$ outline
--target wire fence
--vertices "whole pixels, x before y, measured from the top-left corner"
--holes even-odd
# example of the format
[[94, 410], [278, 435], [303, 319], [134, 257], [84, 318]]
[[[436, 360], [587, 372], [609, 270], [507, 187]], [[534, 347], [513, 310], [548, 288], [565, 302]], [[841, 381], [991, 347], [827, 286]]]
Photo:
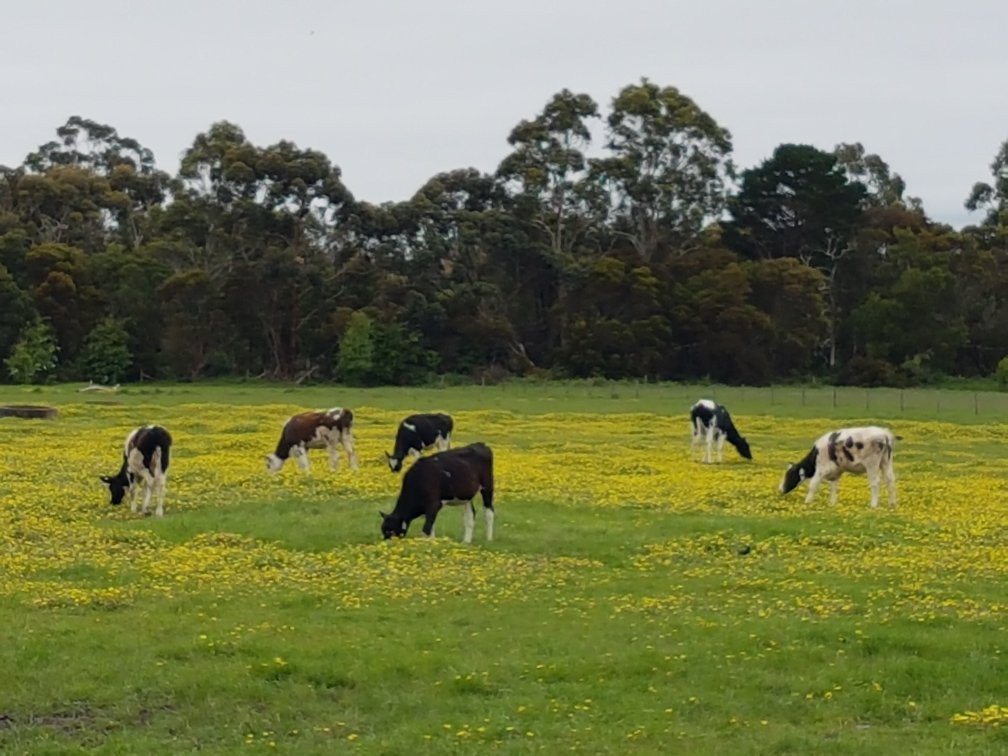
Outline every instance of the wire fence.
[[594, 406], [607, 411], [645, 411], [672, 415], [684, 412], [699, 398], [708, 398], [725, 405], [735, 414], [782, 414], [811, 417], [889, 418], [896, 417], [925, 420], [933, 419], [964, 423], [991, 422], [1008, 422], [1008, 392], [929, 388], [869, 388], [830, 386], [773, 386], [765, 387], [608, 381], [566, 381], [539, 383], [518, 381], [483, 387], [484, 392], [527, 404], [555, 401], [557, 409], [584, 410]]

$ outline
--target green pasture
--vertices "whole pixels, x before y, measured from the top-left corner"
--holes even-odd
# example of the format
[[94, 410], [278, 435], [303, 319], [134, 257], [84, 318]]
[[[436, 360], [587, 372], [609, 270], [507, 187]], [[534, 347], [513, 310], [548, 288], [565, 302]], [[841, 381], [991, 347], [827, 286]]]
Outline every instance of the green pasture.
[[[81, 393], [78, 386], [0, 387], [0, 403], [45, 404], [74, 409], [63, 422], [68, 444], [119, 435], [121, 423], [102, 412], [136, 406], [147, 423], [158, 406], [180, 426], [197, 406], [233, 405], [237, 413], [266, 405], [371, 407], [392, 410], [497, 411], [520, 427], [523, 418], [566, 412], [548, 440], [558, 449], [587, 439], [572, 415], [602, 413], [617, 427], [623, 415], [682, 418], [681, 433], [665, 439], [642, 438], [642, 452], [663, 486], [716, 491], [684, 511], [663, 509], [664, 490], [655, 490], [653, 506], [600, 506], [592, 498], [553, 500], [517, 486], [499, 498], [496, 539], [487, 545], [478, 506], [474, 544], [462, 547], [459, 510], [443, 511], [434, 543], [420, 543], [417, 522], [405, 542], [378, 543], [378, 510], [393, 506], [387, 496], [350, 501], [332, 494], [340, 479], [316, 457], [310, 478], [285, 468], [284, 495], [266, 484], [223, 506], [226, 490], [180, 511], [170, 476], [164, 520], [115, 517], [92, 488], [98, 527], [123, 539], [180, 546], [215, 533], [274, 544], [293, 554], [325, 554], [362, 548], [363, 559], [456, 560], [472, 566], [468, 575], [404, 596], [383, 579], [362, 587], [370, 600], [352, 607], [339, 597], [282, 588], [229, 594], [223, 575], [220, 587], [105, 606], [36, 606], [14, 597], [0, 599], [0, 750], [4, 753], [290, 753], [447, 754], [453, 753], [830, 754], [998, 754], [1008, 752], [1008, 722], [955, 723], [953, 715], [1007, 702], [1008, 528], [989, 513], [1006, 509], [1008, 472], [1002, 435], [1008, 421], [1008, 395], [965, 391], [757, 388], [610, 383], [529, 384], [403, 389], [356, 389], [334, 386], [285, 387], [238, 383], [224, 385], [131, 385], [115, 393]], [[814, 436], [787, 431], [789, 423], [812, 418], [830, 422], [918, 423], [898, 451], [901, 503], [897, 510], [868, 510], [865, 481], [844, 478], [841, 507], [830, 509], [825, 490], [807, 507], [800, 492], [781, 500], [764, 484], [780, 472], [776, 462], [802, 454]], [[755, 466], [730, 456], [721, 470], [688, 460], [686, 416], [690, 403], [703, 396], [717, 399], [762, 431]], [[479, 554], [533, 565], [564, 557], [588, 567], [557, 572], [557, 579], [482, 573]], [[51, 577], [85, 586], [125, 586], [135, 576], [98, 569], [82, 558], [75, 566], [55, 568]], [[21, 440], [40, 422], [0, 418], [0, 459], [34, 465]], [[17, 500], [0, 498], [0, 550], [20, 554]], [[497, 455], [542, 453], [516, 429], [487, 427]], [[112, 470], [66, 471], [52, 455], [52, 477]], [[394, 478], [372, 460], [359, 474]], [[612, 464], [603, 443], [593, 464]], [[558, 464], [555, 476], [579, 474]], [[955, 456], [942, 459], [945, 438]], [[257, 461], [267, 449], [248, 450]]]

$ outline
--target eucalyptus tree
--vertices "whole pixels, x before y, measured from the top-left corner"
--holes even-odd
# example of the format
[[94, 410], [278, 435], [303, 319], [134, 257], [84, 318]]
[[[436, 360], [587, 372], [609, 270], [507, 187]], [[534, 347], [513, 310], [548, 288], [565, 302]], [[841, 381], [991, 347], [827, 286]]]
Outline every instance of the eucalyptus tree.
[[561, 270], [576, 264], [578, 249], [592, 229], [593, 221], [588, 204], [586, 183], [588, 163], [585, 153], [591, 142], [590, 121], [598, 117], [598, 106], [590, 96], [564, 89], [552, 97], [540, 114], [531, 120], [523, 120], [513, 128], [507, 140], [514, 149], [498, 166], [497, 175], [507, 190], [517, 214], [527, 219], [543, 233], [548, 242], [549, 257], [554, 266]]
[[31, 173], [45, 175], [60, 167], [72, 167], [103, 178], [108, 184], [102, 204], [114, 221], [121, 240], [131, 249], [141, 244], [148, 232], [148, 215], [153, 207], [160, 205], [165, 201], [170, 176], [157, 168], [153, 152], [132, 138], [120, 136], [114, 127], [73, 115], [65, 124], [56, 130], [58, 139], [45, 143], [25, 158], [24, 166]]
[[301, 341], [319, 321], [318, 316], [337, 299], [334, 262], [326, 247], [331, 228], [343, 218], [354, 200], [341, 181], [340, 170], [318, 151], [301, 149], [287, 140], [261, 149], [249, 142], [238, 125], [220, 121], [198, 136], [184, 154], [174, 192], [175, 200], [164, 212], [165, 229], [183, 240], [181, 258], [172, 261], [178, 271], [202, 270], [209, 279], [193, 291], [217, 298], [228, 316], [228, 326], [241, 346], [240, 366], [247, 370], [261, 369], [278, 376], [312, 373], [320, 368], [318, 356], [302, 352]]
[[971, 211], [982, 210], [986, 211], [985, 225], [992, 226], [1008, 226], [1008, 139], [1001, 145], [990, 166], [993, 179], [993, 183], [977, 182], [973, 187], [965, 203], [965, 207]]
[[760, 165], [742, 172], [740, 189], [729, 204], [732, 220], [725, 224], [725, 241], [732, 247], [747, 257], [758, 259], [793, 257], [824, 274], [829, 313], [828, 363], [832, 368], [837, 363], [837, 333], [840, 315], [838, 307], [838, 274], [845, 259], [854, 249], [854, 238], [862, 223], [867, 191], [862, 183], [850, 180], [835, 156], [808, 145], [783, 144], [777, 147], [772, 156]]
[[696, 248], [703, 226], [722, 215], [727, 199], [727, 185], [733, 174], [731, 134], [691, 99], [674, 87], [660, 87], [646, 79], [624, 87], [613, 100], [609, 116], [606, 145], [609, 156], [592, 160], [592, 180], [606, 190], [603, 209], [614, 230], [629, 242], [645, 262], [672, 251], [684, 252]]

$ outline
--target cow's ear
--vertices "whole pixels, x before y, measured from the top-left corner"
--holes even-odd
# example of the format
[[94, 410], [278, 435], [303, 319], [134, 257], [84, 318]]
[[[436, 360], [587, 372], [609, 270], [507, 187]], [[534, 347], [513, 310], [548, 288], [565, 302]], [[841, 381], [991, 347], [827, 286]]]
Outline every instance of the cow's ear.
[[100, 475], [99, 477], [102, 482], [108, 485], [111, 481], [111, 477], [104, 475]]
[[387, 513], [381, 512], [379, 509], [379, 514], [383, 519], [388, 517], [389, 515], [385, 514]]

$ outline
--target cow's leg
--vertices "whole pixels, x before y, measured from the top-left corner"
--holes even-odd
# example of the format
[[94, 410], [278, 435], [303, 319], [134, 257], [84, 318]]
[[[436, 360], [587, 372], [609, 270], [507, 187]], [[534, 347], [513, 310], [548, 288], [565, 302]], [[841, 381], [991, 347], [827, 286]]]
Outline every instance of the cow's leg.
[[166, 477], [164, 473], [160, 473], [155, 479], [157, 488], [156, 493], [156, 503], [155, 514], [158, 518], [163, 516], [164, 509], [163, 505], [164, 503], [166, 483]]
[[290, 455], [294, 457], [300, 469], [304, 472], [310, 472], [310, 464], [307, 453], [307, 450], [303, 444], [297, 444], [291, 448]]
[[890, 507], [896, 507], [896, 479], [891, 459], [885, 466], [884, 474], [887, 486], [889, 503]]
[[808, 491], [805, 500], [805, 504], [811, 504], [815, 494], [820, 484], [821, 480], [818, 476], [814, 475], [809, 480]]
[[155, 484], [155, 480], [148, 470], [144, 470], [141, 476], [143, 483], [144, 495], [144, 499], [141, 512], [142, 511], [143, 516], [148, 514], [150, 502]]
[[439, 434], [435, 439], [435, 443], [438, 451], [445, 451], [449, 449], [450, 443], [448, 437], [443, 437]]
[[327, 440], [326, 445], [327, 454], [328, 454], [330, 468], [335, 471], [338, 471], [340, 466], [340, 457], [339, 448], [336, 442], [332, 440]]
[[493, 505], [493, 490], [484, 488], [481, 492], [484, 509], [486, 532], [486, 537], [487, 541], [492, 540], [493, 534], [493, 528], [495, 516], [495, 511]]
[[352, 433], [349, 430], [342, 433], [341, 437], [341, 441], [348, 458], [351, 469], [355, 471], [359, 469], [358, 459], [355, 451]]
[[719, 433], [717, 440], [717, 446], [718, 462], [721, 463], [723, 462], [723, 450], [726, 440], [726, 435], [723, 433]]
[[878, 504], [881, 480], [880, 470], [877, 467], [866, 470], [871, 493], [870, 507], [877, 508]]
[[463, 516], [464, 530], [463, 543], [467, 544], [471, 543], [474, 530], [475, 510], [471, 500], [463, 504]]
[[713, 424], [708, 427], [706, 434], [705, 444], [704, 463], [712, 463], [712, 452], [716, 428]]
[[838, 479], [836, 480], [829, 481], [830, 491], [830, 502], [831, 506], [835, 506], [837, 502], [838, 494]]
[[427, 537], [435, 537], [434, 527], [437, 514], [442, 504], [439, 500], [431, 503], [426, 507], [425, 520], [422, 531]]

